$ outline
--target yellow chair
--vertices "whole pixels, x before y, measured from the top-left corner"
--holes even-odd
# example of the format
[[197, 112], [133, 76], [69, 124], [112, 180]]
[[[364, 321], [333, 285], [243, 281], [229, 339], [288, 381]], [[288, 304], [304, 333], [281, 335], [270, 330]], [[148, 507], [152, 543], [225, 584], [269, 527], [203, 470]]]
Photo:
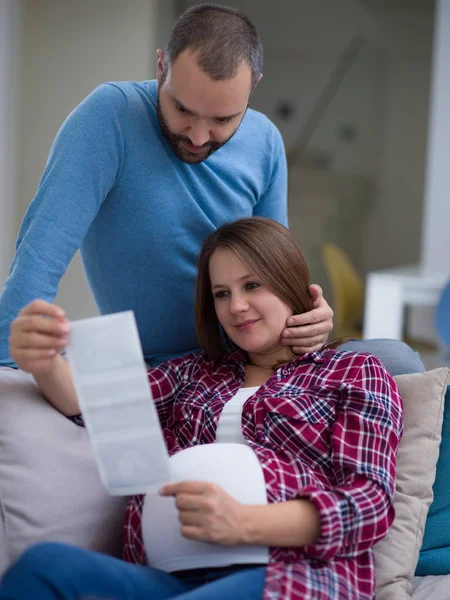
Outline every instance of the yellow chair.
[[[334, 321], [333, 337], [349, 337], [356, 339], [362, 339], [362, 328], [364, 301], [364, 285], [363, 280], [346, 254], [339, 247], [329, 242], [322, 247], [322, 258], [332, 289], [333, 299]], [[414, 349], [420, 352], [433, 352], [437, 350], [437, 346], [432, 342], [413, 339], [407, 337], [403, 340]]]
[[334, 244], [328, 243], [322, 247], [322, 259], [332, 288], [334, 317], [333, 337], [349, 337], [358, 339], [362, 337], [362, 324], [364, 301], [364, 282], [345, 253]]

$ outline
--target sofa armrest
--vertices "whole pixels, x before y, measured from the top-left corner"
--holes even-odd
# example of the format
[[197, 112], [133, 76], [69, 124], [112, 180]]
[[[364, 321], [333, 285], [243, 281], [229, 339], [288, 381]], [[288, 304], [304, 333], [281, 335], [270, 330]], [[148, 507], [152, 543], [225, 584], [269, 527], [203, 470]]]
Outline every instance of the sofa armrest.
[[123, 541], [123, 521], [126, 504], [126, 498], [109, 496], [100, 481], [86, 430], [76, 425], [53, 408], [42, 396], [32, 377], [24, 372], [7, 368], [0, 368], [0, 517], [0, 571], [14, 560], [31, 544], [45, 540], [69, 543], [121, 557]]

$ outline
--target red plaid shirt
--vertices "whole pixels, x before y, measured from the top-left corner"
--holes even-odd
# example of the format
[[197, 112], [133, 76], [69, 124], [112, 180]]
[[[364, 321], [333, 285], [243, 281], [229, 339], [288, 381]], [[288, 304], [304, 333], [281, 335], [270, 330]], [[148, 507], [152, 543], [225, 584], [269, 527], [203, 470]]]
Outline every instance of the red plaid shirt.
[[[270, 548], [263, 600], [289, 599], [294, 600], [357, 600], [374, 599], [375, 577], [371, 547], [387, 533], [394, 517], [393, 499], [395, 483], [396, 453], [402, 431], [402, 404], [394, 381], [379, 361], [371, 355], [327, 350], [299, 357], [281, 367], [244, 405], [242, 419], [243, 434], [260, 461], [265, 478], [268, 502], [278, 502], [307, 497], [319, 511], [321, 526], [320, 537], [314, 545], [298, 548]], [[190, 446], [214, 442], [218, 418], [226, 402], [231, 399], [244, 382], [245, 355], [237, 350], [218, 365], [201, 353], [169, 361], [147, 373], [170, 455]], [[143, 496], [135, 496], [130, 501], [126, 514], [124, 560], [145, 565], [146, 560], [141, 531]]]

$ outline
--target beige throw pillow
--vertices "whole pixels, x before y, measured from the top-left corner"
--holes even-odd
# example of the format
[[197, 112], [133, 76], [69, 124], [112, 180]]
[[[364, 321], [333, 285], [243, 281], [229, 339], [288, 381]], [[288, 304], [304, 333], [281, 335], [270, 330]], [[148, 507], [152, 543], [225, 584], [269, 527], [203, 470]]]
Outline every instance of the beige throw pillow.
[[404, 600], [410, 598], [411, 587], [410, 582], [414, 574], [423, 537], [426, 517], [433, 498], [432, 487], [434, 483], [440, 443], [443, 418], [445, 393], [450, 380], [450, 370], [444, 367], [423, 373], [395, 376], [404, 405], [404, 434], [400, 444], [397, 459], [397, 483], [395, 499], [396, 516], [392, 527], [385, 538], [374, 547], [377, 582], [376, 600]]
[[53, 408], [41, 395], [32, 377], [24, 372], [0, 367], [0, 573], [26, 548], [36, 542], [46, 540], [65, 542], [121, 556], [123, 540], [123, 523], [126, 498], [110, 497], [100, 482], [86, 430], [77, 426]]

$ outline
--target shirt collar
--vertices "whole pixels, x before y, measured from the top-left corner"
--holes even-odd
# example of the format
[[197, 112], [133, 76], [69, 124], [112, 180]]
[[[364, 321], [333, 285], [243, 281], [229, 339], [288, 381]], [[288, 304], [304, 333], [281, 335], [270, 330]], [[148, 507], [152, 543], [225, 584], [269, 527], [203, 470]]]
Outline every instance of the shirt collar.
[[[331, 351], [326, 349], [324, 350], [312, 352], [297, 356], [287, 363], [282, 364], [279, 368], [281, 368], [289, 372], [297, 367], [300, 363], [309, 363], [313, 362], [318, 363], [324, 363], [327, 359], [326, 353]], [[247, 353], [240, 349], [237, 349], [227, 354], [226, 354], [222, 361], [222, 364], [227, 364], [235, 366], [237, 365], [244, 367], [248, 361]]]

